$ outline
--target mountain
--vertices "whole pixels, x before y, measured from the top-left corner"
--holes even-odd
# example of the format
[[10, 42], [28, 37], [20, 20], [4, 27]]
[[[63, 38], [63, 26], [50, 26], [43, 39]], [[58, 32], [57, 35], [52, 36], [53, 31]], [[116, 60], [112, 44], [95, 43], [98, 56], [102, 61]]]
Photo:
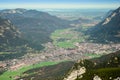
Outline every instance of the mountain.
[[110, 15], [111, 15], [114, 10], [109, 10], [108, 12], [103, 15], [105, 16], [98, 16], [93, 18], [93, 20], [97, 20], [101, 21], [105, 19]]
[[59, 18], [58, 18], [55, 16], [50, 15], [47, 13], [35, 10], [18, 9], [8, 9], [6, 10], [1, 10], [0, 12], [0, 16], [3, 18], [11, 20], [12, 23], [22, 32], [23, 32], [23, 37], [27, 38], [25, 39], [29, 39], [29, 40], [38, 44], [44, 43], [50, 41], [52, 41], [49, 36], [51, 36], [49, 35], [57, 29], [61, 29], [70, 27], [69, 25], [69, 21], [63, 20]]
[[19, 30], [8, 20], [0, 18], [0, 51], [2, 51], [6, 49], [11, 46], [11, 47], [14, 46], [14, 47], [20, 45], [21, 45], [25, 42], [21, 41], [21, 35], [20, 37], [21, 34]]
[[21, 36], [22, 33], [12, 24], [10, 20], [4, 19], [3, 20], [0, 16], [0, 60], [10, 59], [15, 58], [22, 56], [26, 53], [28, 52], [26, 51], [32, 50], [30, 51], [39, 50], [43, 48], [41, 45], [32, 44], [34, 43], [28, 41]]
[[116, 78], [119, 78], [120, 74], [119, 72], [120, 70], [120, 51], [118, 51], [113, 53], [106, 55], [99, 57], [101, 58], [96, 58], [87, 60], [83, 59], [85, 60], [81, 60], [76, 63], [75, 64], [72, 69], [71, 69], [65, 79], [64, 77], [64, 80], [120, 80]]
[[107, 16], [109, 17], [107, 17], [101, 22], [94, 27], [88, 30], [87, 33], [91, 35], [90, 36], [91, 38], [89, 39], [92, 39], [96, 42], [108, 43], [111, 42], [116, 43], [120, 42], [120, 6], [119, 8], [115, 10], [110, 14]]
[[[119, 8], [113, 11], [114, 12], [109, 12], [108, 17], [107, 16], [105, 20], [104, 20], [99, 24], [97, 24], [104, 27], [108, 27], [113, 28], [113, 27], [116, 29], [120, 27], [120, 6]], [[114, 27], [114, 26], [115, 26], [116, 27]]]
[[109, 10], [103, 17], [103, 19], [105, 19], [112, 14], [114, 10]]

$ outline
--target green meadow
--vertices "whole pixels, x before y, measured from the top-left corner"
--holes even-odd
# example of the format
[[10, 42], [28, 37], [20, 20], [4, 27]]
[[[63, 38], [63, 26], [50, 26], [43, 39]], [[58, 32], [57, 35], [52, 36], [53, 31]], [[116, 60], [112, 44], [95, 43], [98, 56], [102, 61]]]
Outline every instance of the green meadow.
[[57, 30], [53, 33], [51, 35], [51, 39], [53, 40], [53, 44], [58, 47], [67, 48], [75, 48], [76, 47], [75, 44], [79, 42], [84, 42], [86, 37], [87, 36], [84, 36], [81, 32], [77, 31], [75, 31], [75, 28], [68, 28], [70, 29], [65, 29]]
[[23, 67], [19, 69], [12, 71], [13, 70], [9, 70], [5, 72], [1, 75], [0, 76], [0, 80], [15, 80], [13, 79], [17, 76], [24, 76], [22, 75], [23, 73], [24, 72], [28, 70], [41, 67], [53, 65], [60, 63], [61, 62], [42, 62], [37, 64], [36, 64]]

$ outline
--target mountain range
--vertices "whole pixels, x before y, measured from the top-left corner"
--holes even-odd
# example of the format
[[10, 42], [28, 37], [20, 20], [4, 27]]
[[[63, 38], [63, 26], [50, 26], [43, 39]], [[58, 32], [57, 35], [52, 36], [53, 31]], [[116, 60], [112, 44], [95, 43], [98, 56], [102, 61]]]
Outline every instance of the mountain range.
[[[47, 13], [35, 10], [17, 9], [8, 9], [6, 10], [1, 10], [0, 13], [0, 51], [3, 52], [1, 51], [10, 52], [8, 51], [14, 52], [20, 50], [26, 50], [29, 48], [38, 47], [36, 48], [41, 47], [41, 44], [49, 41], [53, 41], [50, 38], [51, 33], [58, 29], [61, 29], [70, 28], [69, 21], [63, 20], [54, 16], [50, 15]], [[39, 74], [35, 73], [35, 75], [33, 74], [34, 75], [31, 74], [25, 77], [22, 78], [27, 79], [31, 79], [31, 77], [34, 77], [36, 80], [40, 78], [44, 78], [48, 75], [51, 79], [55, 79], [55, 74], [59, 79], [59, 75], [60, 75], [63, 80], [63, 76], [66, 75], [64, 79], [65, 80], [106, 80], [115, 79], [119, 77], [120, 73], [119, 74], [120, 70], [119, 68], [120, 66], [120, 51], [118, 51], [98, 58], [90, 59], [84, 59], [79, 61], [75, 63], [73, 67], [72, 66], [73, 63], [64, 63], [53, 66], [40, 68], [28, 70], [24, 74], [28, 73], [37, 72], [37, 70]], [[120, 6], [119, 8], [111, 12], [105, 19], [95, 26], [91, 28], [91, 27], [85, 32], [87, 33], [85, 34], [90, 35], [90, 40], [93, 40], [93, 42], [108, 43], [119, 43], [120, 41]], [[52, 71], [48, 72], [46, 71], [50, 69], [51, 69], [56, 72], [52, 74]], [[41, 74], [40, 70], [47, 72]], [[9, 54], [6, 58], [11, 57]], [[63, 69], [66, 68], [67, 68], [66, 71]], [[68, 65], [69, 67], [68, 69], [67, 67]], [[59, 69], [63, 71], [59, 71]], [[80, 18], [78, 21], [81, 20]], [[64, 70], [65, 71], [65, 75], [64, 73]], [[38, 46], [35, 45], [38, 44]], [[2, 59], [1, 56], [0, 59]], [[71, 67], [71, 70], [68, 70], [70, 69]], [[21, 51], [20, 54], [22, 53]], [[14, 54], [13, 55], [16, 57]], [[62, 72], [62, 75], [59, 74], [61, 74]], [[39, 76], [42, 75], [44, 76]]]
[[[119, 75], [120, 77], [120, 51], [118, 51], [116, 52], [104, 55], [98, 58], [88, 59], [86, 59], [78, 60], [71, 69], [68, 73], [64, 78], [64, 80], [118, 80], [120, 79]], [[120, 6], [119, 8], [111, 12], [111, 14], [110, 14], [101, 22], [92, 28], [91, 28], [86, 31], [90, 31], [88, 32], [89, 33], [85, 32], [90, 35], [90, 40], [91, 38], [94, 42], [107, 43], [119, 43], [120, 41]]]
[[42, 45], [38, 45], [33, 43], [34, 42], [31, 42], [23, 37], [22, 35], [22, 31], [21, 33], [16, 26], [14, 26], [10, 20], [6, 19], [4, 19], [0, 17], [0, 60], [3, 60], [15, 58], [22, 56], [27, 52], [30, 50], [32, 51], [36, 50], [40, 50], [44, 48]]
[[11, 9], [1, 10], [0, 12], [0, 16], [5, 19], [9, 19], [23, 34], [22, 36], [27, 39], [28, 39], [33, 42], [37, 44], [46, 43], [44, 42], [52, 41], [49, 36], [51, 36], [49, 35], [53, 32], [57, 29], [69, 28], [69, 26], [70, 28], [69, 21], [63, 20], [59, 18], [58, 18], [55, 16], [53, 16], [45, 12], [38, 11], [36, 10], [31, 10], [21, 9], [17, 8], [19, 9]]

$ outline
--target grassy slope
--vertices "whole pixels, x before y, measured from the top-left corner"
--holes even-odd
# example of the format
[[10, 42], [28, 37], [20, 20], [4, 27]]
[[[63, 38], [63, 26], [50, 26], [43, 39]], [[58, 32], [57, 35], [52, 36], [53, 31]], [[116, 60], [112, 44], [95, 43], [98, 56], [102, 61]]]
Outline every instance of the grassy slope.
[[89, 56], [91, 58], [96, 58], [102, 56], [102, 54], [97, 54], [89, 53], [85, 53], [87, 54], [83, 54], [88, 57]]
[[68, 73], [68, 72], [71, 68], [73, 66], [74, 62], [70, 61], [65, 61], [67, 62], [62, 62], [58, 64], [55, 65], [45, 66], [44, 67], [31, 69], [23, 73], [27, 76], [21, 77], [21, 79], [27, 80], [31, 80], [31, 79], [33, 77], [35, 78], [33, 79], [32, 80], [62, 80], [65, 74]]
[[[9, 70], [4, 73], [0, 76], [0, 80], [15, 80], [13, 79], [15, 76], [19, 76], [23, 74], [22, 73], [30, 69], [41, 67], [46, 66], [58, 64], [60, 62], [44, 62], [37, 64], [23, 67], [15, 71], [11, 71]], [[12, 78], [10, 78], [11, 75]]]
[[[105, 55], [98, 58], [91, 59], [87, 60], [84, 60], [79, 63], [76, 63], [74, 66], [76, 70], [79, 65], [82, 66], [84, 66], [86, 68], [86, 72], [87, 73], [83, 74], [83, 78], [81, 79], [79, 78], [75, 80], [92, 80], [93, 79], [95, 75], [97, 75], [103, 80], [113, 80], [118, 77], [120, 77], [120, 65], [119, 67], [120, 63], [120, 51], [117, 51], [117, 52]], [[112, 78], [112, 79], [109, 78], [113, 77]]]

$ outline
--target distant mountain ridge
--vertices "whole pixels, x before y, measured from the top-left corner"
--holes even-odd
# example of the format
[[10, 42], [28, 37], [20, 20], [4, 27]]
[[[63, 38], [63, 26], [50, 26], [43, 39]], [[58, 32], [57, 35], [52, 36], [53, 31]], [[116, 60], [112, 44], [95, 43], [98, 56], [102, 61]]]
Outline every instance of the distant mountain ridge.
[[7, 14], [12, 13], [10, 14], [15, 13], [22, 13], [26, 11], [26, 9], [18, 8], [16, 9], [5, 9], [0, 11], [1, 12], [3, 13], [1, 14]]
[[55, 16], [49, 15], [48, 13], [35, 10], [18, 9], [8, 9], [6, 10], [1, 10], [0, 12], [0, 16], [3, 18], [11, 20], [14, 25], [17, 26], [18, 29], [22, 32], [23, 32], [24, 35], [22, 35], [26, 38], [30, 38], [29, 39], [36, 43], [44, 43], [50, 41], [52, 41], [49, 36], [51, 36], [49, 35], [57, 29], [61, 29], [70, 27], [69, 22], [70, 21], [63, 20], [59, 18], [58, 18]]
[[91, 23], [92, 21], [92, 20], [85, 18], [80, 18], [76, 20], [73, 20], [73, 23]]

